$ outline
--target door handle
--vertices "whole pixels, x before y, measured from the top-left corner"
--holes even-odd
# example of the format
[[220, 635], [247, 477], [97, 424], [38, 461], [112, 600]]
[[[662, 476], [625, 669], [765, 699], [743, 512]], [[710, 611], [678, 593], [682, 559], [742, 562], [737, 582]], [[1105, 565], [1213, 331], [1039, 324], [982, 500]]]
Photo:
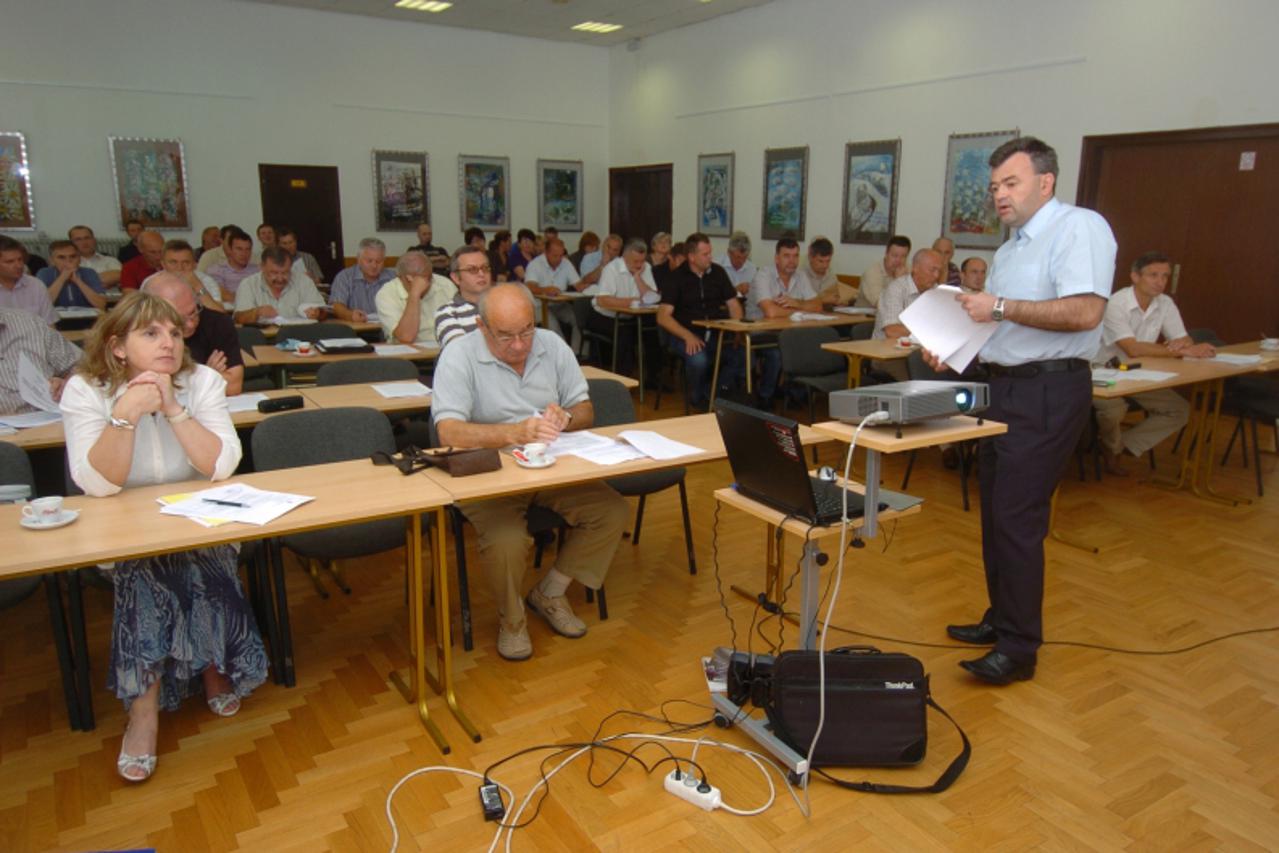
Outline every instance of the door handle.
[[1175, 296], [1178, 288], [1181, 268], [1181, 264], [1174, 264], [1172, 274], [1170, 288], [1170, 295]]
[[335, 241], [330, 241], [330, 252], [332, 260], [337, 260], [337, 249]]

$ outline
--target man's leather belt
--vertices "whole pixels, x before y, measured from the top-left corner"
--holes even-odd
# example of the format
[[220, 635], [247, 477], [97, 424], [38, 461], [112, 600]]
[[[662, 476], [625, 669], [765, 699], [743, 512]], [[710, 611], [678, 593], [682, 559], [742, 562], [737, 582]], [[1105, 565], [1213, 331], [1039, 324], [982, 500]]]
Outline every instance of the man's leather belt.
[[1033, 378], [1043, 373], [1062, 372], [1070, 372], [1089, 369], [1089, 363], [1086, 359], [1074, 358], [1067, 358], [1037, 361], [1013, 366], [1007, 366], [991, 363], [984, 364], [989, 376], [994, 377]]

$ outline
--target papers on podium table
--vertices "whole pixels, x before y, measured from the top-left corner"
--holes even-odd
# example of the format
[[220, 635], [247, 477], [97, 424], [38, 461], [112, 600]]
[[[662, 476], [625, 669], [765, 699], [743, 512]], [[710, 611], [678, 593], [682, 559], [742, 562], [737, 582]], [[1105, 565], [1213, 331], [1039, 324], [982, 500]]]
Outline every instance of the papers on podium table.
[[244, 393], [239, 395], [227, 397], [228, 409], [230, 413], [257, 411], [258, 403], [269, 398], [264, 393]]
[[234, 521], [258, 525], [264, 525], [297, 507], [311, 501], [313, 497], [261, 490], [242, 483], [235, 483], [194, 493], [180, 500], [164, 505], [160, 511], [164, 514], [182, 516], [195, 519], [222, 523]]
[[385, 398], [413, 398], [430, 396], [431, 389], [419, 381], [403, 381], [401, 382], [390, 382], [373, 384], [372, 388]]
[[374, 351], [377, 356], [384, 356], [409, 355], [417, 352], [417, 350], [413, 345], [399, 344], [382, 344], [378, 345], [374, 345]]
[[971, 319], [956, 298], [963, 293], [959, 288], [948, 285], [939, 285], [925, 292], [902, 312], [899, 319], [910, 331], [912, 337], [958, 373], [962, 373], [996, 330], [996, 322], [978, 323]]

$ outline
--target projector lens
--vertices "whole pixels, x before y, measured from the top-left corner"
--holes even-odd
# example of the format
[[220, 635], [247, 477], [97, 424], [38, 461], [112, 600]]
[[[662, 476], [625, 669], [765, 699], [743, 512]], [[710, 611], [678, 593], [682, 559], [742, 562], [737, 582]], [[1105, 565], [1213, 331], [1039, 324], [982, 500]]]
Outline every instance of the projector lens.
[[958, 389], [955, 394], [955, 400], [958, 411], [963, 412], [967, 412], [971, 409], [973, 401], [973, 395], [968, 389]]

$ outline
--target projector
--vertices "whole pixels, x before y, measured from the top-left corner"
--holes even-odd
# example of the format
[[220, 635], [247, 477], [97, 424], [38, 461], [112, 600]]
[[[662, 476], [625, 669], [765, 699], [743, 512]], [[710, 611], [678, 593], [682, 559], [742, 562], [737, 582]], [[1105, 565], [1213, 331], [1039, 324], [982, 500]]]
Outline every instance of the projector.
[[908, 381], [833, 392], [829, 397], [829, 410], [832, 417], [844, 421], [859, 421], [875, 412], [885, 412], [889, 415], [886, 422], [900, 425], [963, 414], [975, 414], [983, 411], [989, 406], [989, 389], [985, 383], [949, 381]]

